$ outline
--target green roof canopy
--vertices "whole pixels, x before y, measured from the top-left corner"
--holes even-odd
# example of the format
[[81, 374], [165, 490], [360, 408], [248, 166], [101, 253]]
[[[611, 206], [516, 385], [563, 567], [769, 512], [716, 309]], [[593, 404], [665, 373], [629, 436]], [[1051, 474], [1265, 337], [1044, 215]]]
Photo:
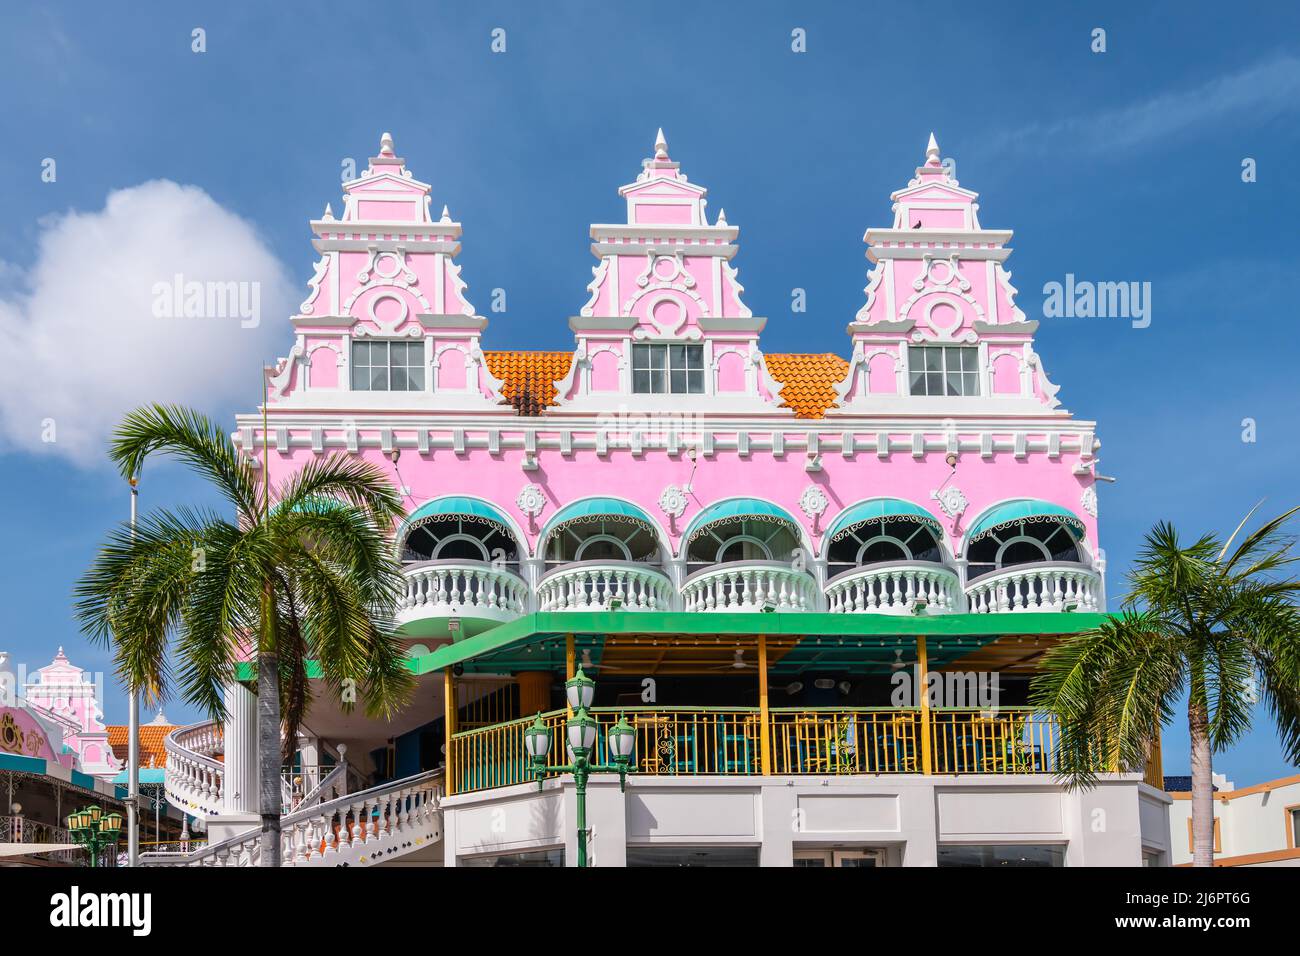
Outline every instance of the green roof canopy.
[[1082, 521], [1070, 511], [1064, 507], [1036, 499], [1015, 499], [996, 506], [982, 517], [968, 532], [968, 542], [973, 542], [991, 533], [1022, 522], [1043, 522], [1056, 521], [1066, 526], [1078, 540], [1084, 536], [1085, 529]]
[[758, 499], [737, 498], [716, 503], [705, 508], [693, 517], [687, 529], [685, 537], [687, 541], [693, 541], [714, 526], [733, 520], [753, 520], [788, 525], [797, 535], [799, 526], [795, 519], [787, 512], [778, 506]]
[[571, 524], [589, 520], [604, 520], [642, 524], [653, 532], [656, 526], [654, 522], [646, 512], [634, 504], [617, 499], [605, 497], [593, 497], [574, 502], [565, 506], [553, 514], [544, 527], [541, 537], [545, 539], [551, 534]]
[[420, 506], [407, 517], [402, 526], [403, 532], [419, 523], [435, 518], [459, 518], [472, 521], [484, 521], [499, 525], [508, 531], [512, 527], [510, 521], [502, 511], [487, 502], [467, 496], [447, 495], [432, 500]]
[[941, 536], [944, 531], [936, 518], [921, 507], [910, 502], [894, 498], [877, 498], [852, 505], [836, 519], [827, 534], [827, 541], [833, 541], [845, 537], [862, 526], [874, 522], [884, 522], [902, 520], [911, 520], [925, 525]]

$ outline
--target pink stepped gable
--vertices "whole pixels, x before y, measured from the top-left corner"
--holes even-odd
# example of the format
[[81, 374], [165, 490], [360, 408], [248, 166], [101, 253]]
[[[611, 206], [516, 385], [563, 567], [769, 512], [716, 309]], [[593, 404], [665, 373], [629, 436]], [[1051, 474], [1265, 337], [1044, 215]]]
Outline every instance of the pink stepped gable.
[[[1025, 320], [1004, 268], [1011, 232], [981, 228], [975, 195], [946, 174], [934, 139], [909, 185], [893, 194], [894, 222], [866, 232], [870, 270], [864, 306], [847, 323], [846, 355], [763, 354], [759, 338], [766, 322], [745, 306], [735, 264], [739, 228], [707, 213], [706, 190], [683, 175], [661, 132], [635, 181], [620, 188], [627, 221], [592, 225], [593, 277], [570, 325], [573, 349], [548, 352], [483, 350], [488, 321], [471, 305], [457, 262], [462, 228], [446, 211], [433, 219], [431, 186], [414, 179], [386, 133], [365, 174], [344, 186], [343, 214], [312, 221], [319, 261], [297, 316], [292, 352], [267, 372], [269, 474], [277, 481], [318, 456], [338, 452], [361, 456], [384, 470], [406, 498], [411, 517], [396, 532], [409, 580], [398, 623], [413, 638], [475, 632], [526, 613], [609, 607], [693, 611], [777, 609], [845, 613], [977, 613], [1104, 608], [1104, 562], [1098, 546], [1094, 426], [1064, 411], [1032, 345], [1037, 322]], [[263, 443], [261, 412], [240, 416], [235, 439], [245, 454], [260, 460]]]
[[36, 678], [25, 686], [24, 693], [27, 703], [62, 729], [61, 744], [75, 756], [75, 767], [85, 773], [105, 777], [115, 776], [124, 766], [124, 761], [117, 758], [109, 741], [109, 732], [103, 721], [100, 694], [102, 690], [83, 669], [72, 664], [61, 646], [52, 662], [36, 671]]

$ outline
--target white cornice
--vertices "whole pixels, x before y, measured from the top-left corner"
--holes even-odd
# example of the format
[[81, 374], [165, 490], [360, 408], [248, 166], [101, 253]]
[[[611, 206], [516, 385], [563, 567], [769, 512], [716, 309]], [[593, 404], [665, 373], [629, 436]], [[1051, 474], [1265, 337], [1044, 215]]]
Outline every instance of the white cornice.
[[764, 329], [767, 323], [767, 317], [747, 316], [700, 316], [697, 321], [701, 329], [710, 332], [736, 332], [759, 333]]
[[677, 224], [591, 224], [590, 235], [593, 240], [600, 240], [606, 238], [633, 238], [642, 236], [659, 237], [665, 236], [686, 238], [734, 241], [739, 236], [739, 228], [735, 226], [716, 226]]
[[[313, 248], [322, 253], [330, 251], [365, 252], [372, 249], [382, 252], [396, 252], [400, 247], [410, 254], [431, 254], [440, 253], [455, 257], [461, 249], [460, 242], [432, 241], [419, 239], [383, 238], [365, 238], [357, 239], [326, 239], [318, 238], [312, 240]], [[394, 235], [405, 234], [396, 230], [378, 230]], [[357, 234], [368, 235], [368, 230], [356, 230]], [[350, 234], [355, 230], [343, 229], [337, 231]]]
[[612, 255], [638, 256], [653, 255], [674, 255], [679, 253], [684, 256], [697, 257], [710, 257], [728, 260], [734, 257], [739, 248], [734, 245], [709, 245], [670, 241], [666, 242], [641, 239], [624, 243], [593, 243], [590, 248], [593, 255], [600, 258]]
[[929, 228], [907, 229], [881, 228], [874, 227], [867, 230], [863, 240], [872, 244], [885, 242], [896, 243], [932, 243], [939, 242], [988, 245], [987, 244], [1003, 245], [1013, 237], [1012, 230], [961, 229], [933, 229]]

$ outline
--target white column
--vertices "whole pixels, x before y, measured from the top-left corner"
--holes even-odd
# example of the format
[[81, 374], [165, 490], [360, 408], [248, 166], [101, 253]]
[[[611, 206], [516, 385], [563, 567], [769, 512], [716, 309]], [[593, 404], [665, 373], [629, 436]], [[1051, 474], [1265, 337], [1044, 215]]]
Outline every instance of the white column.
[[225, 688], [224, 761], [223, 814], [257, 814], [257, 721], [255, 696], [241, 684], [236, 683]]

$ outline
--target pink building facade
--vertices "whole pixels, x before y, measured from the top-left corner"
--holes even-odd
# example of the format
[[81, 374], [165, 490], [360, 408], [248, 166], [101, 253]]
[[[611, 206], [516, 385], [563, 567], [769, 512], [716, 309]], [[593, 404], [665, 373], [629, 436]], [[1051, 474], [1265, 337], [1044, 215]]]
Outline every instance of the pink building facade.
[[[285, 856], [299, 865], [371, 865], [391, 859], [458, 865], [570, 865], [585, 853], [599, 865], [974, 865], [1135, 865], [1167, 859], [1169, 837], [1156, 748], [1147, 769], [1107, 767], [1099, 788], [1084, 795], [1061, 785], [1053, 720], [1032, 705], [1031, 680], [1048, 645], [1103, 621], [1105, 565], [1097, 523], [1095, 426], [1062, 408], [1006, 269], [1011, 232], [983, 227], [976, 195], [949, 175], [933, 137], [908, 183], [892, 194], [892, 220], [866, 230], [866, 296], [855, 314], [820, 319], [845, 326], [840, 354], [768, 353], [740, 277], [739, 229], [682, 170], [661, 133], [605, 222], [591, 224], [592, 275], [575, 280], [562, 349], [514, 351], [476, 305], [458, 260], [463, 230], [433, 187], [414, 178], [386, 133], [377, 156], [311, 226], [318, 257], [287, 356], [266, 370], [266, 407], [238, 417], [235, 444], [275, 485], [324, 455], [356, 455], [380, 469], [404, 498], [408, 514], [393, 531], [405, 582], [395, 616], [418, 688], [406, 711], [378, 721], [316, 693], [285, 777], [365, 787], [285, 816]], [[213, 845], [186, 865], [244, 865], [258, 858], [255, 700], [245, 685], [228, 687], [225, 724], [179, 728], [168, 737], [168, 799], [205, 819]], [[578, 670], [597, 679], [590, 715], [600, 761], [620, 719], [636, 736], [625, 789], [614, 774], [593, 775], [584, 829], [573, 826], [573, 779], [527, 762], [524, 730], [540, 720], [554, 759], [565, 751], [566, 686], [579, 687]], [[345, 823], [387, 819], [383, 833]]]
[[[267, 371], [269, 470], [274, 481], [323, 454], [358, 454], [392, 476], [413, 516], [398, 534], [410, 570], [401, 623], [413, 636], [445, 636], [452, 617], [469, 633], [524, 612], [588, 606], [628, 590], [623, 606], [684, 610], [757, 608], [773, 600], [781, 610], [942, 614], [1104, 608], [1104, 557], [1098, 540], [1095, 427], [1062, 409], [1005, 266], [1012, 232], [982, 227], [977, 196], [946, 173], [934, 138], [908, 184], [892, 194], [893, 222], [866, 230], [868, 270], [864, 304], [846, 322], [844, 355], [766, 354], [760, 338], [766, 322], [745, 304], [738, 266], [738, 227], [708, 210], [707, 189], [687, 179], [661, 133], [635, 180], [619, 188], [621, 221], [591, 225], [592, 279], [575, 292], [571, 350], [510, 352], [472, 302], [458, 262], [462, 228], [395, 154], [388, 135], [363, 176], [345, 185], [342, 211], [311, 222], [319, 259], [297, 316], [291, 353]], [[261, 414], [240, 416], [235, 441], [255, 460], [262, 454]]]

